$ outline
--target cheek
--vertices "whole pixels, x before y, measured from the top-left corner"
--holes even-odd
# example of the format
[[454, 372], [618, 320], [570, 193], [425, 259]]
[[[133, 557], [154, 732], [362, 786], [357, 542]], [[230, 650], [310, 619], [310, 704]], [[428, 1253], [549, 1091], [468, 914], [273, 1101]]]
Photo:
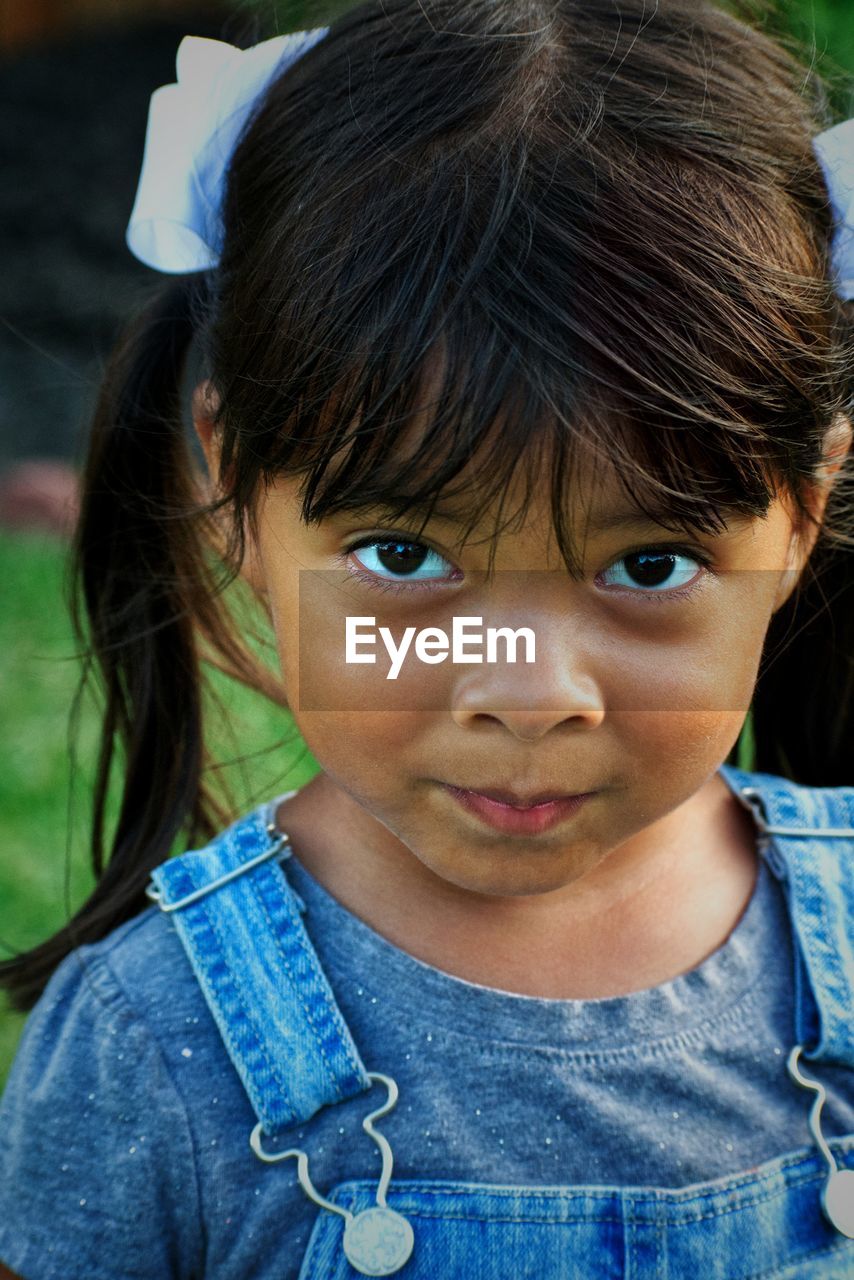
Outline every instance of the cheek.
[[[294, 721], [317, 763], [346, 790], [365, 798], [373, 794], [380, 797], [389, 786], [391, 773], [403, 772], [422, 731], [433, 722], [448, 703], [445, 664], [434, 666], [404, 661], [396, 681], [387, 679], [389, 657], [378, 635], [378, 627], [388, 624], [399, 638], [400, 625], [376, 610], [375, 625], [368, 629], [377, 636], [377, 643], [359, 649], [376, 657], [374, 664], [347, 663], [345, 617], [371, 616], [372, 605], [349, 596], [346, 579], [337, 571], [301, 571], [278, 583], [271, 604], [284, 684]], [[431, 707], [437, 709], [437, 716], [428, 714]]]
[[636, 614], [627, 623], [619, 622], [609, 636], [602, 631], [603, 643], [597, 659], [606, 673], [608, 707], [612, 714], [628, 711], [652, 715], [664, 712], [714, 721], [716, 716], [744, 715], [751, 700], [771, 611], [772, 583], [750, 581], [746, 574], [738, 578], [729, 577], [724, 585], [704, 599], [700, 594], [682, 614], [670, 613], [667, 605], [648, 604], [646, 614]]
[[372, 714], [342, 711], [294, 711], [294, 720], [312, 755], [324, 771], [345, 791], [371, 811], [392, 812], [405, 802], [410, 778], [414, 787], [423, 770], [423, 762], [412, 752], [426, 726], [423, 714], [385, 712]]
[[681, 790], [688, 778], [687, 794], [703, 780], [727, 755], [739, 736], [746, 713], [746, 708], [738, 710], [686, 710], [644, 711], [635, 713], [621, 724], [620, 739], [623, 760], [633, 761], [637, 775], [652, 778], [658, 783], [669, 782]]
[[[449, 658], [438, 664], [421, 662], [411, 649], [389, 652], [377, 628], [364, 626], [362, 636], [372, 635], [372, 643], [364, 640], [355, 647], [355, 656], [370, 657], [372, 661], [347, 661], [343, 619], [310, 627], [304, 626], [296, 652], [283, 645], [282, 662], [290, 706], [296, 711], [348, 716], [358, 714], [382, 727], [383, 722], [408, 724], [413, 714], [446, 711], [450, 705], [454, 669]], [[402, 645], [401, 631], [398, 627], [393, 635], [393, 646]]]
[[677, 788], [687, 779], [701, 781], [724, 759], [737, 739], [752, 698], [771, 608], [773, 583], [752, 581], [754, 575], [744, 575], [741, 581], [728, 581], [728, 594], [719, 607], [700, 616], [706, 618], [702, 625], [673, 630], [666, 636], [647, 637], [623, 649], [624, 661], [611, 691], [610, 709], [626, 758], [635, 761], [639, 771], [667, 786], [666, 778]]
[[[379, 716], [379, 726], [400, 714], [407, 725], [406, 713], [439, 711], [449, 706], [453, 674], [449, 655], [443, 662], [424, 661], [418, 656], [415, 637], [426, 625], [436, 625], [436, 607], [407, 607], [404, 617], [399, 605], [354, 592], [346, 574], [332, 570], [297, 573], [288, 590], [279, 590], [274, 606], [274, 619], [283, 676], [290, 706], [295, 712]], [[348, 620], [350, 644], [348, 653]]]

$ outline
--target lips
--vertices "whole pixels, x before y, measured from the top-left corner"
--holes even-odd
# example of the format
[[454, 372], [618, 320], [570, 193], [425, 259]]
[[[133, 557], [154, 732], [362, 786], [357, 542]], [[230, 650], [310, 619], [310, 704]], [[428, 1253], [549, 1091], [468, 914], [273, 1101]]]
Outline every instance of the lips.
[[510, 804], [516, 809], [533, 809], [534, 805], [551, 803], [558, 800], [576, 800], [578, 796], [590, 795], [589, 791], [537, 791], [529, 795], [522, 795], [516, 791], [505, 791], [501, 788], [493, 787], [466, 787], [456, 786], [447, 781], [444, 785], [453, 791], [467, 791], [469, 795], [484, 796], [489, 800], [497, 800], [499, 804]]
[[[596, 793], [584, 793], [572, 795], [553, 793], [539, 793], [545, 800], [530, 797], [534, 802], [521, 805], [514, 802], [519, 799], [518, 793], [491, 790], [487, 792], [461, 788], [446, 784], [442, 784], [444, 790], [467, 812], [477, 817], [495, 830], [512, 835], [537, 835], [572, 817], [588, 798]], [[513, 796], [513, 802], [497, 797]]]
[[586, 793], [574, 793], [542, 792], [525, 796], [507, 790], [479, 788], [467, 788], [459, 787], [454, 789], [481, 796], [499, 803], [512, 806], [521, 809], [526, 809], [542, 804], [573, 799], [577, 796]]

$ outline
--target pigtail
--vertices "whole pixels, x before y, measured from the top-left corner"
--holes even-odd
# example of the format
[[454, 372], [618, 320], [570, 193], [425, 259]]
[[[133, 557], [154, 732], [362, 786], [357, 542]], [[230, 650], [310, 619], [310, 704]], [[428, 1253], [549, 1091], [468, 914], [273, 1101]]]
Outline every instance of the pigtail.
[[[203, 289], [202, 277], [188, 276], [170, 284], [158, 294], [117, 347], [107, 371], [94, 417], [82, 479], [81, 510], [71, 550], [72, 622], [87, 655], [75, 706], [94, 664], [101, 678], [104, 698], [101, 739], [93, 797], [91, 855], [98, 887], [67, 924], [45, 943], [0, 964], [0, 984], [8, 990], [13, 1008], [31, 1009], [56, 965], [75, 947], [98, 940], [149, 904], [144, 892], [151, 870], [171, 854], [176, 837], [184, 827], [191, 847], [210, 839], [228, 819], [202, 781], [206, 761], [202, 721], [202, 686], [196, 627], [229, 659], [219, 668], [257, 688], [264, 683], [225, 625], [204, 543], [196, 470], [181, 419], [181, 375]], [[109, 782], [120, 744], [124, 779], [111, 851], [105, 858], [105, 813]]]
[[854, 778], [854, 550], [821, 537], [798, 588], [772, 619], [766, 638], [752, 708], [755, 753], [754, 768], [812, 786], [852, 786]]

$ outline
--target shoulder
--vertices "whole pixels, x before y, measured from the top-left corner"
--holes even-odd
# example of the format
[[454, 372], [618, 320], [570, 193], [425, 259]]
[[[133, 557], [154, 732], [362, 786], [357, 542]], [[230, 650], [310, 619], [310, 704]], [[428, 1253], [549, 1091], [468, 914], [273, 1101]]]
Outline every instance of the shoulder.
[[854, 788], [806, 786], [772, 774], [744, 771], [725, 766], [721, 772], [742, 803], [751, 808], [756, 825], [760, 846], [779, 878], [790, 881], [795, 897], [795, 905], [802, 917], [819, 917], [823, 933], [835, 933], [850, 940], [845, 944], [854, 947]]
[[168, 918], [153, 906], [117, 928], [100, 941], [75, 948], [58, 966], [25, 1024], [24, 1037], [31, 1036], [35, 1026], [59, 1036], [65, 1023], [85, 1023], [92, 1037], [106, 1039], [127, 1031], [159, 1041], [165, 1038], [186, 1003], [197, 1005], [195, 980], [182, 947]]
[[86, 1041], [88, 1053], [114, 1044], [117, 1037], [130, 1037], [137, 1046], [145, 1045], [147, 1057], [156, 1057], [183, 1105], [192, 1108], [199, 1081], [212, 1068], [222, 1069], [225, 1050], [188, 957], [170, 917], [154, 905], [95, 943], [80, 947], [60, 964], [25, 1026], [24, 1036], [32, 1038], [40, 1028], [40, 1038], [47, 1043], [65, 1043], [69, 1052], [73, 1043]]
[[162, 1039], [161, 1030], [171, 1028], [187, 1003], [197, 1006], [198, 987], [183, 947], [170, 918], [157, 907], [152, 906], [116, 929], [100, 942], [79, 949], [80, 963], [94, 969], [99, 975], [97, 980], [126, 1017], [132, 1017], [147, 1024], [156, 1038]]
[[[168, 1063], [163, 1060], [162, 1047], [186, 1001], [193, 1001], [193, 975], [168, 922], [153, 908], [114, 930], [104, 940], [78, 947], [62, 960], [26, 1020], [3, 1098], [3, 1118], [8, 1123], [11, 1101], [62, 1092], [77, 1097], [86, 1082], [112, 1094], [118, 1080], [127, 1092], [134, 1078], [145, 1072], [145, 1088], [159, 1084], [164, 1098], [170, 1092]], [[86, 1094], [80, 1100], [97, 1101]]]
[[[199, 1215], [195, 1150], [186, 1103], [152, 1020], [153, 1002], [163, 994], [165, 968], [178, 957], [157, 914], [147, 911], [100, 942], [78, 948], [63, 960], [27, 1019], [0, 1105], [0, 1259], [23, 1275], [59, 1275], [99, 1280], [101, 1276], [172, 1275], [175, 1250], [196, 1265], [192, 1218]], [[181, 1197], [169, 1194], [180, 1185]]]

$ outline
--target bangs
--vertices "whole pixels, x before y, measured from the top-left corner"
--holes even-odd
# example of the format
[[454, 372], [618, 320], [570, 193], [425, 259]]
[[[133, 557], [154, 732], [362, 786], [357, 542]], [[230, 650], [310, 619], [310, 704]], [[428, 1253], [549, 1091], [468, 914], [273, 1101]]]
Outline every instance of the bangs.
[[[370, 388], [389, 386], [382, 360], [366, 362], [332, 397], [316, 437], [281, 436], [268, 473], [301, 475], [302, 519], [310, 526], [339, 513], [381, 510], [389, 522], [404, 520], [413, 535], [420, 534], [435, 515], [454, 519], [463, 542], [485, 527], [491, 562], [499, 536], [524, 524], [532, 504], [548, 498], [558, 547], [569, 573], [580, 576], [582, 553], [578, 535], [599, 484], [616, 482], [628, 505], [662, 525], [686, 532], [722, 533], [729, 515], [764, 515], [774, 493], [773, 481], [737, 440], [712, 442], [695, 429], [662, 428], [659, 417], [606, 396], [602, 384], [560, 381], [553, 388], [531, 385], [529, 362], [501, 344], [495, 332], [487, 343], [481, 339], [466, 352], [462, 334], [449, 333], [399, 381], [393, 396], [371, 399]], [[510, 492], [521, 494], [510, 507]]]

